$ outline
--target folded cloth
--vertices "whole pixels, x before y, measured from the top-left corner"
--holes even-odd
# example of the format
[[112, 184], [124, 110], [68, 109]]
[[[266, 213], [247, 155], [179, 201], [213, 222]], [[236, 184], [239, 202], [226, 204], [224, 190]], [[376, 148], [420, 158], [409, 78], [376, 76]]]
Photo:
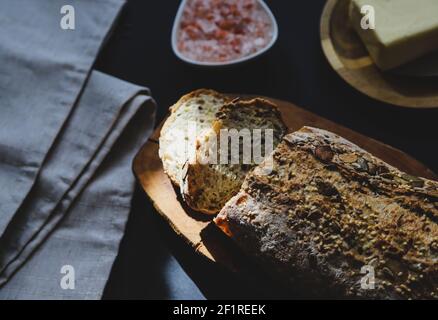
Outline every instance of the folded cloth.
[[37, 1], [29, 0], [2, 0], [0, 14], [0, 106], [1, 110], [0, 125], [0, 236], [2, 236], [7, 226], [29, 192], [47, 154], [59, 132], [69, 115], [89, 74], [92, 65], [103, 42], [106, 38], [123, 5], [124, 0], [72, 0], [67, 2], [75, 9], [75, 30], [63, 30], [60, 25], [61, 17], [61, 8], [67, 3], [63, 0]]
[[[138, 127], [138, 133], [144, 140], [149, 134], [153, 127], [153, 117], [155, 106], [146, 89], [122, 81], [96, 71], [93, 71], [83, 93], [63, 129], [55, 141], [41, 168], [38, 176], [26, 199], [13, 218], [0, 241], [0, 286], [5, 283], [16, 270], [27, 260], [29, 256], [54, 228], [62, 218], [106, 157], [108, 153], [114, 146], [116, 140], [134, 116], [141, 110], [143, 124]], [[116, 193], [123, 188], [123, 194], [128, 200], [133, 190], [131, 186], [133, 178], [129, 171], [125, 180], [120, 179], [120, 184], [115, 181], [111, 183]], [[129, 141], [123, 141], [125, 145], [134, 146], [129, 150], [113, 151], [123, 153], [132, 158], [132, 152], [136, 150], [138, 146]], [[103, 201], [113, 200], [97, 196], [94, 200], [98, 206]], [[127, 218], [127, 212], [121, 214], [115, 210], [119, 217]], [[118, 197], [113, 201], [115, 208], [119, 206]], [[128, 207], [129, 203], [122, 202], [124, 206]], [[130, 164], [124, 164], [129, 170]], [[108, 220], [112, 219], [108, 212]], [[129, 183], [124, 186], [123, 181]]]
[[[29, 195], [9, 226], [1, 243], [2, 263], [0, 299], [96, 299], [101, 297], [120, 243], [128, 216], [134, 185], [134, 178], [131, 171], [132, 158], [144, 139], [149, 136], [153, 128], [155, 105], [147, 90], [103, 74], [93, 71], [81, 97], [66, 125], [51, 150]], [[63, 266], [71, 266], [74, 271], [74, 288], [62, 288], [61, 281], [65, 275], [61, 273]]]
[[[0, 299], [95, 299], [101, 296], [119, 247], [129, 212], [134, 180], [131, 170], [131, 161], [141, 142], [148, 138], [154, 125], [155, 105], [149, 90], [92, 70], [92, 65], [102, 44], [107, 37], [123, 5], [123, 0], [71, 0], [67, 3], [75, 9], [76, 30], [64, 30], [60, 27], [61, 7], [66, 4], [64, 0], [2, 0], [0, 15], [0, 137]], [[167, 284], [173, 287], [173, 298], [187, 297], [185, 290], [189, 290], [198, 297], [203, 297], [188, 277], [179, 276], [175, 283], [183, 281], [189, 285]], [[172, 269], [184, 274], [177, 262]], [[67, 275], [69, 286], [62, 285]]]

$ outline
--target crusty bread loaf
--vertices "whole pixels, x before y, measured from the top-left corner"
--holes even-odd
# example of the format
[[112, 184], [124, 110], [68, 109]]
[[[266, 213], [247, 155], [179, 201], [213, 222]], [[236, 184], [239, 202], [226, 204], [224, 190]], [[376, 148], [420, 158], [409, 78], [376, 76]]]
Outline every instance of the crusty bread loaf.
[[193, 144], [195, 143], [195, 137], [190, 137], [189, 126], [189, 122], [196, 122], [196, 133], [201, 134], [206, 130], [210, 130], [216, 113], [223, 104], [229, 100], [226, 96], [222, 95], [215, 91], [205, 89], [201, 89], [192, 92], [184, 96], [175, 104], [170, 109], [171, 113], [165, 122], [160, 132], [159, 145], [159, 155], [162, 160], [164, 170], [175, 185], [179, 186], [181, 178], [181, 169], [186, 162]]
[[[255, 139], [251, 136], [251, 143], [247, 146], [251, 149], [254, 144], [259, 143], [263, 154], [265, 146], [264, 135], [267, 129], [273, 129], [273, 148], [277, 145], [286, 131], [286, 127], [276, 106], [265, 99], [257, 98], [248, 101], [237, 99], [221, 107], [216, 115], [216, 119], [213, 123], [211, 131], [199, 138], [197, 146], [196, 162], [188, 163], [184, 170], [181, 188], [181, 192], [186, 203], [195, 210], [209, 214], [217, 214], [227, 201], [238, 192], [246, 175], [255, 165], [254, 157], [248, 161], [243, 161], [242, 152], [244, 150], [243, 141], [240, 141], [238, 163], [232, 164], [220, 163], [220, 154], [224, 152], [228, 159], [231, 159], [231, 146], [220, 146], [220, 132], [225, 129], [229, 130], [234, 129], [241, 133], [243, 129], [252, 134], [256, 128], [261, 130], [260, 140]], [[216, 144], [215, 157], [218, 163], [214, 164], [198, 161], [201, 157], [208, 158], [211, 143]]]
[[[286, 136], [273, 153], [274, 169], [268, 176], [263, 172], [264, 163], [248, 174], [239, 193], [228, 202], [215, 220], [216, 224], [250, 255], [255, 257], [273, 275], [296, 285], [314, 289], [313, 295], [322, 297], [423, 299], [438, 298], [438, 182], [410, 176], [383, 162], [352, 143], [332, 133], [318, 129], [305, 127], [300, 130]], [[374, 270], [375, 283], [373, 290], [369, 279], [373, 278], [370, 270]]]

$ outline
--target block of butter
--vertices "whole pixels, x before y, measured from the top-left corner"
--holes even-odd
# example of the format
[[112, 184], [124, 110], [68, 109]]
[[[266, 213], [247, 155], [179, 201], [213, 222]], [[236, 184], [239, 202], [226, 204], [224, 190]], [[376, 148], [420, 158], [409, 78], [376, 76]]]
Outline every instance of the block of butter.
[[[350, 20], [366, 47], [377, 66], [383, 70], [388, 70], [394, 68], [421, 57], [430, 52], [438, 50], [438, 0], [351, 0], [350, 9]], [[374, 10], [375, 20], [375, 28], [363, 29], [361, 22], [365, 15], [361, 11], [363, 6], [372, 6]]]

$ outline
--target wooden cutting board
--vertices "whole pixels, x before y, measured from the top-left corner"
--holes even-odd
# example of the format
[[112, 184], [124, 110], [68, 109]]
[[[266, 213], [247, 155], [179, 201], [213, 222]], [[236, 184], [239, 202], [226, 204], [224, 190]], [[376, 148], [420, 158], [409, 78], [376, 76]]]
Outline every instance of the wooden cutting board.
[[[248, 264], [247, 260], [228, 238], [211, 222], [212, 217], [197, 213], [185, 206], [181, 199], [178, 189], [173, 187], [169, 179], [163, 171], [162, 164], [158, 154], [158, 142], [160, 126], [138, 152], [133, 162], [133, 170], [139, 182], [150, 199], [158, 212], [168, 222], [175, 232], [194, 248], [194, 250], [206, 258], [222, 265], [233, 271], [241, 271], [243, 266]], [[277, 104], [285, 122], [291, 132], [297, 130], [304, 126], [311, 126], [329, 130], [346, 138], [390, 164], [412, 175], [420, 176], [431, 179], [436, 179], [435, 174], [421, 163], [401, 151], [353, 131], [298, 107], [288, 102], [267, 98]]]

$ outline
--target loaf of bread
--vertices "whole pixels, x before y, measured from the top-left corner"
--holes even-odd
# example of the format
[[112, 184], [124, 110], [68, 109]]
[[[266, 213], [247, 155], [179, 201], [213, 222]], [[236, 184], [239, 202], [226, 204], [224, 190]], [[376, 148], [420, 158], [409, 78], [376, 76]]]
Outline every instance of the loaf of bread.
[[[186, 203], [194, 210], [208, 214], [217, 214], [229, 199], [238, 192], [247, 174], [257, 164], [252, 152], [255, 145], [259, 146], [261, 157], [259, 163], [263, 160], [265, 148], [266, 129], [270, 129], [272, 134], [272, 143], [269, 155], [286, 132], [286, 127], [282, 120], [276, 105], [264, 99], [256, 98], [249, 101], [238, 99], [223, 105], [218, 111], [210, 132], [200, 136], [197, 143], [196, 161], [187, 164], [184, 168], [182, 176], [181, 193]], [[238, 154], [239, 158], [232, 162], [231, 144], [228, 139], [222, 147], [221, 142], [221, 131], [228, 135], [233, 129], [239, 134], [247, 131], [249, 139], [244, 147], [245, 139], [235, 140], [238, 144]], [[246, 162], [242, 154], [246, 147], [250, 158]], [[222, 163], [221, 154], [225, 155], [228, 163]], [[214, 159], [214, 163], [207, 161], [199, 161], [207, 158]], [[260, 130], [257, 136], [255, 130]]]
[[389, 165], [348, 141], [332, 133], [318, 129], [305, 127], [294, 133], [286, 135], [273, 153], [274, 169], [269, 175], [264, 169], [265, 164], [261, 164], [248, 174], [238, 194], [229, 201], [215, 220], [216, 224], [240, 246], [247, 254], [256, 258], [272, 276], [290, 284], [308, 288], [312, 295], [320, 297], [405, 299], [438, 299], [438, 182], [408, 175]]
[[190, 156], [190, 150], [196, 148], [192, 145], [196, 143], [196, 136], [191, 136], [190, 129], [194, 123], [196, 127], [195, 135], [201, 135], [206, 130], [210, 130], [216, 114], [220, 107], [230, 99], [214, 90], [201, 89], [192, 92], [184, 96], [175, 104], [170, 109], [171, 113], [165, 122], [160, 132], [159, 145], [159, 155], [163, 163], [163, 168], [173, 183], [178, 186], [180, 185], [182, 168]]

